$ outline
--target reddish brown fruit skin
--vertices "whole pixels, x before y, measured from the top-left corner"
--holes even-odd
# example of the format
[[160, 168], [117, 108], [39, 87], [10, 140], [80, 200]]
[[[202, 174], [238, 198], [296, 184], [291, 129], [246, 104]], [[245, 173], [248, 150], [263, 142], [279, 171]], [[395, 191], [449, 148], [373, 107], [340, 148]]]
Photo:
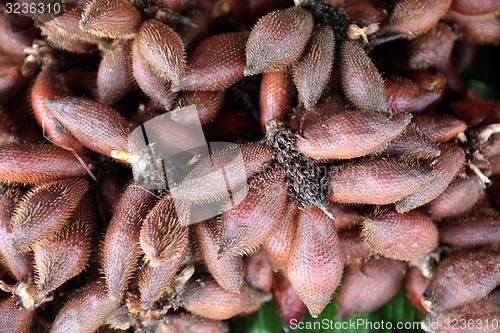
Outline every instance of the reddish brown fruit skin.
[[358, 223], [362, 220], [362, 214], [357, 210], [353, 207], [346, 206], [329, 201], [327, 208], [335, 217], [334, 224], [337, 229], [341, 229], [346, 228]]
[[449, 26], [442, 24], [437, 24], [431, 31], [410, 42], [408, 53], [410, 66], [414, 69], [425, 69], [430, 67], [443, 68], [450, 58], [454, 43], [454, 34]]
[[320, 98], [329, 80], [334, 58], [335, 44], [335, 39], [333, 31], [330, 26], [320, 26], [314, 31], [302, 57], [294, 68], [294, 82], [298, 91], [299, 99], [303, 104], [306, 109], [312, 108]]
[[454, 220], [448, 220], [439, 224], [438, 227], [441, 242], [448, 245], [459, 248], [489, 245], [493, 245], [499, 242], [500, 236], [500, 213], [497, 211], [481, 211], [476, 213], [472, 213]]
[[26, 78], [22, 74], [20, 66], [16, 65], [10, 65], [2, 64], [0, 67], [0, 102], [3, 104], [10, 100], [11, 96], [15, 95], [22, 89], [26, 82]]
[[347, 267], [355, 266], [363, 263], [367, 261], [371, 256], [371, 250], [368, 246], [366, 242], [364, 242], [361, 236], [361, 229], [357, 226], [352, 226], [354, 227], [343, 229], [338, 232], [340, 245], [344, 261], [344, 265]]
[[280, 272], [275, 275], [272, 292], [274, 300], [275, 301], [279, 312], [284, 324], [289, 327], [290, 327], [292, 319], [299, 320], [306, 314], [307, 308], [304, 304], [286, 276], [284, 272]]
[[382, 152], [377, 154], [383, 156], [387, 155], [393, 157], [404, 157], [411, 160], [420, 159], [432, 159], [438, 157], [442, 151], [428, 138], [421, 131], [414, 123], [410, 123], [403, 132], [397, 137], [389, 142], [389, 143]]
[[88, 183], [85, 179], [75, 178], [47, 184], [36, 187], [25, 195], [16, 209], [11, 219], [12, 225], [12, 240], [14, 248], [18, 250], [25, 250], [29, 247], [42, 240], [50, 237], [60, 230], [72, 215], [88, 188]]
[[45, 239], [35, 244], [33, 249], [37, 279], [38, 290], [40, 295], [45, 295], [54, 290], [68, 280], [79, 274], [86, 266], [91, 254], [91, 244], [92, 240], [91, 233], [95, 225], [96, 221], [95, 209], [90, 200], [90, 196], [87, 195], [82, 201], [72, 217], [63, 228], [63, 229], [54, 236], [49, 239]]
[[127, 40], [114, 42], [110, 47], [110, 49], [105, 52], [98, 69], [97, 78], [97, 84], [98, 100], [104, 104], [112, 104], [124, 96], [127, 92], [131, 90], [133, 86], [132, 75], [130, 69], [130, 65], [131, 41]]
[[18, 333], [26, 333], [30, 332], [30, 326], [34, 316], [36, 312], [22, 308], [14, 297], [8, 297], [0, 302], [0, 322], [3, 326], [0, 328], [1, 332]]
[[198, 223], [193, 226], [195, 237], [196, 235], [198, 250], [209, 272], [221, 287], [231, 292], [238, 292], [241, 288], [244, 282], [244, 268], [242, 258], [238, 256], [234, 257], [227, 257], [219, 258], [217, 254], [219, 246], [218, 245], [218, 221], [211, 219], [210, 220]]
[[478, 2], [473, 2], [465, 0], [454, 0], [451, 5], [450, 10], [456, 11], [465, 15], [469, 15], [474, 16], [490, 14], [497, 13], [500, 11], [500, 5], [497, 0], [485, 0]]
[[414, 0], [404, 0], [397, 3], [391, 16], [389, 24], [385, 28], [385, 32], [391, 34], [403, 34], [408, 38], [412, 38], [428, 31], [433, 28], [450, 7], [452, 0], [440, 0], [436, 1], [432, 0], [426, 0], [422, 1]]
[[19, 190], [8, 188], [2, 189], [0, 191], [0, 261], [3, 267], [7, 270], [9, 274], [17, 280], [31, 276], [33, 272], [31, 259], [27, 254], [16, 252], [12, 244], [11, 216], [16, 202], [21, 194]]
[[110, 107], [89, 99], [68, 97], [54, 100], [50, 99], [45, 102], [48, 107], [63, 126], [68, 129], [71, 134], [86, 147], [100, 153], [111, 157], [111, 150], [122, 150], [126, 151], [128, 135], [130, 131], [128, 122], [114, 109]]
[[109, 38], [127, 38], [134, 34], [138, 28], [141, 21], [141, 15], [131, 4], [124, 1], [102, 0], [94, 0], [88, 2], [82, 15], [79, 25], [82, 30], [89, 32], [97, 36]]
[[452, 333], [475, 333], [479, 332], [486, 333], [495, 333], [499, 331], [495, 326], [485, 325], [480, 327], [475, 325], [470, 326], [466, 325], [460, 328], [447, 326], [445, 323], [453, 322], [464, 323], [494, 322], [500, 314], [500, 293], [497, 289], [487, 296], [478, 301], [474, 302], [449, 310], [430, 314], [424, 319], [423, 324], [427, 324], [427, 328], [434, 323], [433, 328], [437, 328], [439, 332]]
[[391, 299], [397, 292], [404, 277], [405, 265], [401, 262], [395, 261], [385, 258], [373, 259], [361, 266], [354, 268], [347, 272], [339, 291], [339, 300], [336, 318], [341, 319], [353, 314], [373, 311]]
[[482, 298], [492, 291], [500, 282], [500, 248], [478, 248], [452, 254], [440, 262], [435, 271], [424, 294], [423, 299], [427, 309], [433, 312], [445, 311], [470, 302], [476, 301]]
[[429, 278], [424, 277], [422, 273], [418, 267], [410, 267], [407, 272], [404, 284], [404, 288], [405, 294], [408, 299], [416, 308], [416, 309], [422, 313], [427, 313], [427, 311], [422, 303], [422, 296], [429, 282]]
[[171, 314], [166, 317], [166, 322], [169, 324], [166, 324], [166, 332], [172, 333], [176, 332], [197, 333], [228, 333], [229, 331], [228, 327], [223, 323], [219, 321], [211, 320], [204, 318], [200, 318], [196, 316], [188, 314]]
[[293, 201], [289, 200], [285, 209], [285, 213], [282, 220], [278, 224], [275, 229], [262, 244], [262, 249], [272, 263], [274, 268], [277, 269], [286, 267], [292, 246], [294, 237], [296, 233], [297, 223], [296, 218], [299, 212]]
[[139, 240], [140, 230], [143, 220], [155, 203], [154, 196], [149, 193], [132, 182], [127, 187], [121, 196], [109, 225], [102, 248], [102, 254], [103, 258], [102, 263], [104, 275], [106, 280], [110, 298], [122, 299], [129, 283], [134, 274], [137, 264], [137, 260], [140, 254]]
[[395, 206], [398, 213], [403, 213], [423, 205], [433, 200], [443, 193], [451, 182], [457, 173], [462, 167], [465, 161], [465, 154], [463, 149], [451, 143], [445, 143], [440, 146], [441, 154], [433, 163], [433, 179], [424, 188], [417, 192], [412, 194], [397, 202]]
[[[179, 185], [171, 190], [177, 198], [184, 199], [191, 201], [215, 200], [227, 194], [228, 189], [226, 184], [225, 177], [229, 179], [235, 179], [233, 187], [238, 189], [249, 178], [260, 172], [263, 164], [272, 162], [272, 154], [269, 146], [262, 143], [250, 143], [248, 144], [237, 145], [242, 155], [243, 165], [240, 164], [241, 160], [235, 157], [234, 150], [228, 150], [217, 151], [211, 154], [209, 158], [202, 158], [199, 162]], [[240, 173], [243, 167], [246, 173], [246, 177], [241, 177]], [[220, 170], [222, 165], [224, 173]], [[219, 167], [214, 171], [215, 166]]]
[[79, 24], [83, 11], [81, 7], [78, 7], [65, 11], [64, 14], [46, 22], [40, 26], [41, 32], [48, 40], [66, 51], [78, 53], [88, 53], [95, 49], [96, 44], [98, 44], [104, 41], [104, 39], [93, 35], [80, 29]]
[[182, 257], [177, 257], [172, 260], [160, 263], [154, 266], [148, 265], [142, 269], [139, 281], [139, 290], [141, 294], [141, 307], [144, 309], [152, 309], [156, 301], [158, 301], [168, 290], [172, 280], [179, 269], [185, 254], [185, 248], [183, 253], [181, 253]]
[[154, 101], [162, 106], [166, 110], [170, 110], [172, 107], [174, 99], [174, 95], [170, 90], [170, 83], [163, 81], [153, 70], [141, 54], [139, 48], [139, 40], [137, 36], [132, 43], [132, 73], [135, 81], [144, 93]]
[[166, 25], [156, 20], [148, 20], [143, 22], [137, 36], [140, 53], [151, 67], [163, 80], [171, 82], [178, 86], [185, 68], [184, 49], [182, 42], [176, 32]]
[[329, 200], [341, 203], [353, 203], [378, 204], [380, 205], [393, 203], [421, 190], [433, 179], [434, 173], [416, 166], [412, 166], [400, 160], [394, 159], [373, 159], [371, 160], [349, 164], [343, 167], [338, 171], [333, 171], [329, 173]]
[[[74, 177], [80, 177], [86, 175], [87, 171], [80, 163], [72, 152], [52, 145], [11, 144], [0, 147], [0, 178], [8, 181], [33, 184], [39, 185], [62, 179]], [[80, 156], [89, 169], [93, 168], [90, 160], [84, 156]]]
[[252, 288], [263, 291], [269, 293], [271, 290], [273, 283], [274, 273], [267, 257], [263, 252], [259, 252], [248, 257], [245, 261], [245, 280]]
[[246, 285], [243, 286], [239, 293], [232, 293], [222, 288], [212, 278], [206, 278], [201, 280], [196, 280], [192, 279], [188, 281], [184, 291], [180, 297], [182, 306], [189, 312], [208, 318], [216, 320], [225, 320], [244, 312], [248, 312], [256, 309], [265, 302], [271, 299], [271, 294], [261, 292], [253, 289]]
[[41, 71], [38, 75], [31, 89], [31, 106], [36, 119], [40, 126], [43, 128], [44, 134], [52, 143], [60, 147], [72, 149], [77, 152], [81, 152], [85, 149], [60, 123], [45, 104], [45, 101], [50, 98], [60, 98], [69, 96], [69, 92], [62, 84], [56, 76], [55, 64], [50, 63], [43, 67]]
[[362, 236], [365, 241], [374, 251], [388, 258], [405, 261], [416, 260], [423, 257], [437, 247], [438, 243], [438, 230], [430, 218], [425, 214], [418, 211], [414, 211], [404, 214], [400, 214], [393, 211], [387, 211], [373, 217], [369, 217], [363, 221], [363, 227]]
[[252, 75], [279, 70], [281, 70], [294, 63], [301, 55], [310, 37], [313, 27], [313, 18], [311, 13], [300, 7], [293, 7], [269, 13], [260, 19], [252, 30], [249, 37], [246, 47], [246, 62], [245, 75]]
[[91, 333], [95, 332], [112, 314], [120, 306], [120, 301], [108, 297], [108, 293], [103, 283], [98, 281], [90, 284], [83, 289], [76, 292], [64, 305], [55, 319], [50, 331], [52, 333], [61, 333], [72, 332]]
[[224, 102], [225, 92], [223, 91], [189, 91], [181, 93], [181, 94], [176, 101], [176, 107], [181, 107], [188, 106], [194, 104], [197, 110], [199, 118], [199, 122], [203, 125], [205, 125], [213, 121], [217, 117]]
[[392, 117], [384, 113], [377, 113], [357, 111], [347, 111], [334, 114], [327, 118], [304, 129], [302, 135], [297, 136], [297, 150], [307, 156], [318, 159], [345, 159], [358, 157], [366, 155], [381, 149], [391, 140], [398, 136], [410, 122], [412, 116], [409, 114], [405, 114]]
[[340, 74], [342, 89], [347, 98], [353, 105], [362, 110], [367, 111], [387, 111], [386, 98], [383, 79], [375, 66], [358, 41], [350, 40], [344, 40], [340, 46]]
[[245, 199], [235, 207], [230, 210], [223, 213], [221, 222], [222, 224], [218, 255], [222, 257], [247, 253], [258, 246], [262, 244], [275, 228], [277, 224], [283, 217], [286, 205], [287, 193], [287, 187], [282, 169], [273, 169], [262, 177], [254, 178], [249, 182], [248, 193]]
[[448, 11], [443, 20], [449, 24], [452, 24], [458, 26], [461, 36], [465, 41], [484, 44], [488, 43], [492, 43], [496, 44], [500, 42], [500, 20], [498, 20], [498, 11], [497, 14], [481, 16], [474, 16], [462, 15], [461, 13], [453, 11]]
[[437, 89], [433, 90], [426, 90], [421, 88], [415, 83], [407, 78], [391, 76], [386, 80], [385, 84], [387, 103], [389, 112], [397, 114], [411, 112], [417, 112], [423, 110], [441, 97], [441, 91]]
[[191, 50], [196, 44], [203, 40], [207, 38], [209, 33], [209, 20], [207, 16], [202, 12], [197, 10], [193, 10], [184, 15], [189, 19], [197, 26], [195, 27], [189, 26], [181, 24], [180, 26], [176, 27], [176, 31], [177, 31], [187, 51]]
[[155, 266], [161, 263], [176, 262], [181, 263], [188, 243], [188, 228], [180, 225], [178, 214], [184, 213], [177, 211], [172, 198], [168, 195], [161, 199], [149, 213], [143, 223], [140, 233], [140, 245], [145, 254], [145, 259], [150, 265]]
[[332, 220], [322, 212], [319, 208], [313, 206], [309, 206], [303, 209], [298, 217], [297, 233], [293, 245], [287, 267], [288, 277], [292, 285], [308, 308], [309, 311], [313, 317], [317, 317], [327, 305], [340, 282], [344, 266], [339, 240]]
[[216, 35], [208, 38], [198, 44], [190, 53], [187, 61], [186, 70], [181, 79], [180, 83], [174, 84], [173, 91], [188, 90], [224, 90], [243, 78], [243, 71], [245, 67], [245, 44], [249, 36], [249, 32], [239, 32]]
[[291, 119], [290, 124], [293, 127], [300, 130], [302, 133], [302, 129], [310, 127], [314, 125], [319, 122], [323, 122], [324, 121], [334, 114], [340, 113], [344, 111], [345, 107], [345, 102], [343, 96], [337, 91], [324, 98], [318, 102], [315, 106], [306, 112], [301, 110], [302, 112], [298, 113]]
[[446, 218], [459, 216], [470, 210], [484, 193], [484, 185], [475, 173], [469, 172], [465, 178], [457, 178], [453, 180], [444, 192], [428, 204], [427, 208], [431, 215], [432, 220], [437, 221]]
[[31, 46], [33, 41], [33, 37], [31, 32], [25, 31], [14, 31], [10, 22], [7, 15], [3, 11], [0, 15], [0, 48], [3, 52], [7, 53], [12, 56], [20, 57], [24, 57], [23, 51], [27, 47]]
[[262, 74], [262, 79], [260, 91], [260, 122], [262, 130], [265, 134], [266, 130], [266, 122], [273, 119], [280, 120], [284, 120], [288, 111], [291, 106], [293, 92], [291, 78], [287, 71], [283, 70], [284, 71], [276, 71]]
[[460, 120], [448, 115], [433, 116], [421, 115], [416, 115], [412, 120], [427, 137], [431, 139], [435, 143], [445, 142], [455, 137], [459, 134], [463, 132], [467, 129], [467, 125], [464, 121]]

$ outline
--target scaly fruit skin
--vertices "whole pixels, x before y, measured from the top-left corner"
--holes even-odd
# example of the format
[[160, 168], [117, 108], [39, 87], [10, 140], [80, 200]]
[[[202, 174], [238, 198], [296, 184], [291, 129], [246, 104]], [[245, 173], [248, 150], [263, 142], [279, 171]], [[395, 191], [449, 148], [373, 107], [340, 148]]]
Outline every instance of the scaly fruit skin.
[[436, 248], [438, 244], [438, 230], [428, 215], [418, 211], [412, 211], [405, 214], [400, 214], [394, 211], [386, 211], [364, 219], [363, 226], [362, 237], [374, 251], [388, 258], [404, 261], [418, 260]]
[[131, 182], [124, 191], [121, 196], [107, 230], [102, 248], [102, 264], [105, 278], [107, 283], [107, 287], [110, 297], [120, 299], [124, 296], [126, 288], [134, 274], [137, 267], [137, 261], [141, 253], [139, 245], [139, 240], [140, 230], [143, 220], [149, 211], [154, 205], [155, 201], [154, 196], [142, 189], [133, 182]]
[[185, 74], [184, 72], [179, 83], [174, 83], [173, 91], [186, 90], [200, 90], [202, 91], [225, 90], [244, 77], [243, 73], [245, 66], [245, 47], [249, 34], [248, 32], [238, 32], [218, 35], [210, 37], [199, 43], [189, 54], [187, 61]]
[[84, 156], [80, 156], [80, 162], [72, 152], [52, 145], [41, 144], [40, 145], [11, 143], [0, 147], [0, 178], [7, 181], [40, 185], [73, 177], [81, 177], [86, 175], [89, 169], [93, 169], [93, 165], [90, 159]]
[[96, 215], [95, 208], [90, 200], [90, 196], [86, 195], [82, 200], [73, 215], [67, 222], [65, 226], [54, 236], [48, 239], [44, 239], [33, 246], [33, 251], [37, 278], [36, 282], [38, 286], [38, 297], [42, 297], [57, 288], [68, 280], [79, 274], [87, 265], [91, 254], [92, 233], [96, 222]]
[[409, 301], [422, 313], [427, 313], [422, 301], [422, 296], [426, 289], [430, 279], [424, 276], [421, 271], [418, 267], [410, 267], [407, 272], [404, 284], [404, 288], [405, 294]]
[[340, 71], [342, 88], [348, 100], [356, 107], [364, 111], [383, 112], [387, 111], [386, 97], [383, 78], [358, 41], [346, 40], [340, 44]]
[[72, 149], [77, 152], [83, 152], [84, 148], [57, 120], [50, 110], [45, 104], [45, 101], [50, 98], [59, 98], [69, 96], [70, 94], [67, 88], [63, 86], [57, 75], [55, 60], [44, 66], [39, 74], [36, 78], [31, 90], [31, 106], [36, 119], [44, 131], [44, 135], [53, 143], [58, 146]]
[[299, 99], [303, 104], [306, 109], [312, 108], [320, 98], [328, 82], [332, 68], [334, 58], [335, 44], [335, 39], [333, 31], [330, 26], [321, 26], [313, 31], [311, 39], [306, 48], [302, 57], [294, 68], [294, 82], [298, 91]]
[[243, 260], [240, 256], [219, 257], [217, 253], [219, 248], [218, 242], [219, 234], [219, 222], [215, 219], [210, 219], [210, 220], [198, 223], [194, 225], [194, 233], [196, 238], [198, 250], [203, 261], [210, 273], [220, 286], [231, 292], [238, 292], [241, 288], [244, 282], [245, 273], [244, 269]]
[[75, 178], [46, 184], [36, 187], [25, 195], [20, 202], [11, 218], [12, 226], [12, 242], [15, 249], [22, 251], [26, 251], [36, 243], [42, 240], [47, 239], [59, 232], [64, 226], [73, 214], [88, 188], [88, 183], [85, 179]]
[[308, 206], [298, 214], [297, 231], [288, 261], [287, 270], [290, 282], [306, 306], [313, 317], [317, 317], [327, 305], [340, 282], [344, 266], [339, 240], [332, 220], [318, 208], [313, 206]]
[[97, 36], [111, 38], [127, 38], [131, 36], [138, 30], [141, 19], [141, 15], [131, 4], [124, 1], [100, 0], [88, 1], [81, 18], [79, 25], [81, 29]]
[[260, 91], [260, 120], [262, 131], [266, 133], [266, 123], [271, 120], [285, 120], [287, 112], [291, 108], [291, 104], [293, 95], [292, 84], [290, 74], [285, 70], [277, 71], [262, 74], [262, 81]]
[[337, 320], [353, 314], [372, 311], [384, 304], [396, 294], [404, 277], [405, 267], [404, 263], [381, 257], [380, 259], [373, 259], [364, 264], [354, 268], [347, 272], [339, 291], [339, 303], [336, 315]]
[[251, 32], [246, 47], [246, 62], [245, 75], [252, 75], [280, 70], [285, 68], [295, 62], [299, 58], [303, 51], [311, 34], [313, 27], [313, 19], [311, 13], [299, 7], [293, 7], [286, 9], [276, 11], [268, 14], [260, 19]]
[[130, 130], [130, 124], [115, 109], [92, 100], [83, 98], [67, 97], [66, 98], [50, 99], [45, 102], [47, 106], [61, 124], [81, 143], [88, 148], [105, 155], [112, 157], [111, 151], [116, 150], [126, 150], [128, 137]]
[[208, 318], [218, 320], [225, 320], [241, 313], [256, 310], [263, 303], [271, 299], [271, 295], [263, 292], [257, 291], [245, 284], [244, 284], [239, 293], [233, 293], [226, 290], [219, 286], [212, 278], [194, 281], [189, 281], [180, 297], [182, 306], [190, 312]]
[[101, 103], [110, 105], [121, 99], [126, 93], [130, 91], [133, 87], [132, 75], [130, 71], [130, 65], [131, 41], [127, 40], [123, 41], [121, 40], [112, 44], [104, 54], [100, 63], [97, 75], [97, 84], [98, 98]]
[[440, 156], [434, 161], [433, 179], [423, 189], [404, 198], [396, 203], [395, 207], [397, 212], [404, 213], [421, 206], [431, 201], [444, 192], [457, 173], [463, 166], [465, 162], [465, 154], [463, 149], [452, 143], [445, 143], [440, 146], [441, 152]]
[[466, 251], [454, 253], [449, 256], [440, 262], [435, 272], [428, 285], [423, 297], [426, 308], [432, 312], [449, 310], [467, 303], [480, 300], [494, 289], [500, 282], [500, 249], [498, 248], [488, 248], [470, 249]]
[[403, 0], [396, 4], [389, 23], [385, 28], [387, 33], [396, 33], [403, 34], [408, 38], [412, 38], [428, 31], [437, 23], [446, 12], [450, 6], [452, 2], [451, 0], [436, 0], [438, 1], [428, 0], [421, 1], [415, 0]]
[[7, 187], [7, 186], [0, 188], [0, 259], [3, 265], [10, 275], [18, 280], [32, 276], [33, 272], [32, 264], [32, 260], [27, 253], [20, 253], [15, 250], [12, 243], [12, 236], [11, 217], [14, 210], [15, 206], [21, 195], [20, 189]]
[[493, 245], [497, 243], [500, 238], [500, 213], [495, 210], [485, 211], [474, 212], [452, 220], [447, 220], [438, 224], [438, 228], [441, 242], [448, 245], [459, 248], [466, 248], [480, 246]]
[[176, 85], [180, 83], [181, 77], [185, 69], [185, 64], [184, 47], [177, 33], [165, 24], [155, 20], [148, 20], [143, 22], [137, 36], [139, 51], [147, 62], [161, 78]]
[[472, 172], [468, 172], [465, 178], [457, 178], [453, 180], [444, 192], [428, 204], [427, 207], [431, 215], [431, 219], [435, 221], [441, 220], [445, 218], [451, 218], [459, 216], [469, 211], [484, 194], [484, 185], [478, 176]]
[[367, 112], [357, 111], [347, 111], [333, 114], [329, 117], [311, 125], [303, 129], [301, 135], [297, 136], [297, 150], [307, 156], [316, 159], [346, 159], [360, 157], [375, 152], [384, 148], [388, 142], [398, 136], [410, 122], [411, 115], [405, 114], [392, 117], [384, 113]]
[[2, 323], [2, 328], [0, 328], [3, 332], [22, 333], [26, 333], [30, 332], [30, 326], [34, 316], [35, 316], [35, 312], [30, 310], [25, 309], [19, 306], [17, 300], [12, 296], [3, 299], [0, 303], [0, 323]]
[[57, 315], [51, 328], [50, 332], [54, 333], [73, 332], [91, 333], [96, 331], [120, 305], [120, 301], [115, 298], [109, 298], [106, 288], [104, 283], [98, 282], [93, 282], [75, 293], [71, 297], [64, 305]]
[[405, 162], [398, 159], [372, 159], [357, 163], [351, 163], [343, 166], [337, 171], [331, 171], [329, 174], [329, 199], [339, 203], [391, 204], [398, 201], [421, 190], [430, 183], [434, 176], [433, 173], [417, 166], [413, 166]]
[[237, 206], [223, 213], [221, 221], [221, 234], [220, 234], [218, 255], [223, 257], [227, 256], [240, 255], [251, 251], [263, 243], [274, 229], [276, 225], [283, 216], [286, 205], [286, 198], [287, 188], [282, 170], [280, 169], [272, 169], [267, 173], [251, 180], [248, 187], [249, 191], [245, 199]]

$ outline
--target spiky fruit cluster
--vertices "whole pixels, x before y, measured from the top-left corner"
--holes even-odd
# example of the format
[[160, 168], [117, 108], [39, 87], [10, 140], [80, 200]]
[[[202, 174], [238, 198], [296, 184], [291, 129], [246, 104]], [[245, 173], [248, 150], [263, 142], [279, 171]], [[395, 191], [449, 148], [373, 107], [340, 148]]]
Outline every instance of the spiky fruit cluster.
[[[479, 43], [500, 43], [500, 6], [496, 0], [466, 1], [462, 0], [340, 1], [315, 0], [293, 1], [89, 0], [65, 8], [57, 15], [38, 12], [21, 15], [0, 10], [0, 257], [3, 263], [0, 278], [0, 332], [94, 332], [99, 330], [149, 332], [228, 332], [225, 320], [256, 311], [264, 302], [274, 299], [286, 325], [308, 312], [318, 317], [339, 288], [337, 318], [373, 310], [391, 299], [403, 283], [408, 299], [427, 316], [423, 326], [431, 332], [446, 332], [446, 320], [494, 322], [500, 311], [500, 133], [500, 103], [485, 99], [463, 85], [459, 75], [470, 63]], [[181, 157], [187, 148], [197, 151], [177, 166], [183, 176], [171, 182], [172, 164], [157, 151], [173, 151]], [[238, 154], [229, 148], [208, 153], [205, 141], [234, 141]], [[217, 204], [219, 208], [208, 218], [192, 206]], [[180, 110], [196, 111], [198, 117], [185, 116]], [[189, 129], [203, 128], [204, 139]]]

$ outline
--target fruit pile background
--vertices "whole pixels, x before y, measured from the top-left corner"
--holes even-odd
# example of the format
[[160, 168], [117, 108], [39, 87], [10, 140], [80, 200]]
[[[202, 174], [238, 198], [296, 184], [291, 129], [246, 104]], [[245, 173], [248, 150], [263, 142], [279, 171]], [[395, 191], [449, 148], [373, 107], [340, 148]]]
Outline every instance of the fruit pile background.
[[[3, 2], [0, 14], [0, 260], [0, 332], [288, 332], [291, 319], [317, 324], [324, 319], [405, 322], [462, 319], [469, 325], [456, 331], [442, 326], [428, 332], [499, 332], [500, 289], [500, 65], [500, 4], [498, 0], [467, 1], [463, 0], [275, 0], [83, 0], [63, 5], [64, 13], [52, 14], [45, 3], [19, 15]], [[207, 141], [236, 142], [242, 161], [228, 148], [203, 157], [206, 142], [189, 129], [202, 127]], [[182, 164], [173, 167], [163, 153], [176, 150]], [[199, 216], [215, 205], [225, 209], [207, 220]], [[230, 177], [232, 197], [242, 201], [234, 207], [226, 197]], [[482, 330], [469, 321], [478, 319], [493, 326]], [[185, 147], [198, 147], [194, 157]], [[194, 224], [184, 223], [192, 219], [205, 220]], [[247, 177], [237, 178], [243, 168]], [[137, 137], [147, 132], [147, 141]]]

